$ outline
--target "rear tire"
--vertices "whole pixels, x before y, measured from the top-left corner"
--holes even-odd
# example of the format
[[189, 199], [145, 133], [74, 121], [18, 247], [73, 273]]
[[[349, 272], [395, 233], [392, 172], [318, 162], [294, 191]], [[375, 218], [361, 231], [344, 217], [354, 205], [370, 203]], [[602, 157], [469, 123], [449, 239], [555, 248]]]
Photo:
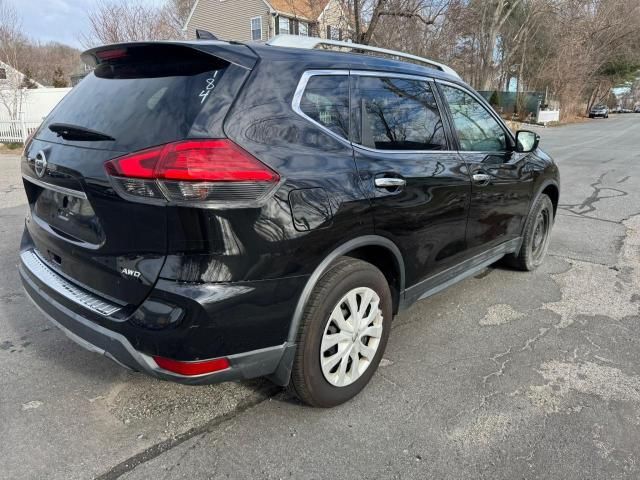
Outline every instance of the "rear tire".
[[545, 194], [541, 194], [538, 198], [527, 220], [524, 231], [522, 244], [519, 252], [505, 256], [505, 259], [509, 265], [520, 270], [527, 271], [532, 271], [539, 267], [543, 262], [547, 251], [550, 235], [554, 220], [554, 210], [553, 205], [549, 197]]
[[392, 297], [386, 278], [378, 268], [364, 261], [348, 257], [340, 257], [318, 281], [307, 303], [297, 337], [297, 348], [293, 364], [289, 390], [304, 402], [314, 407], [332, 407], [347, 401], [359, 393], [367, 384], [375, 372], [384, 352], [390, 332], [392, 316]]

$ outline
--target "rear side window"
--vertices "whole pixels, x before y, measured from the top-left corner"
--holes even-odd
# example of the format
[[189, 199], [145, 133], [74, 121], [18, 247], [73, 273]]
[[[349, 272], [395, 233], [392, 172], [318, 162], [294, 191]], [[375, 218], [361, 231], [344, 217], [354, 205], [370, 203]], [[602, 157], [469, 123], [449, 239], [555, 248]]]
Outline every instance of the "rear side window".
[[354, 122], [359, 128], [358, 142], [366, 147], [382, 150], [442, 150], [447, 149], [446, 137], [443, 126], [442, 119], [429, 83], [418, 80], [361, 76], [356, 79], [357, 88], [354, 97]]
[[186, 138], [204, 104], [215, 95], [215, 89], [224, 74], [227, 64], [217, 58], [182, 48], [176, 51], [166, 47], [164, 52], [155, 52], [150, 48], [141, 53], [132, 52], [120, 59], [101, 64], [69, 93], [50, 115], [39, 136], [48, 140], [59, 141], [47, 127], [53, 123], [69, 124], [99, 132], [115, 139], [100, 146], [110, 149], [128, 151], [140, 149]]
[[349, 139], [349, 77], [345, 75], [319, 75], [310, 77], [301, 99], [299, 107], [302, 113], [329, 130], [345, 139]]

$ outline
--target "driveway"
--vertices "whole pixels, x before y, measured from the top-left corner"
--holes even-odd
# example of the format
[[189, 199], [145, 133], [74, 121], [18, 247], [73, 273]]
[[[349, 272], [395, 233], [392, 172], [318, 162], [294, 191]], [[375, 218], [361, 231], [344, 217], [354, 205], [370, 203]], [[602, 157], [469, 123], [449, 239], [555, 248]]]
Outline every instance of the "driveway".
[[80, 349], [54, 328], [28, 303], [19, 285], [16, 261], [25, 206], [15, 157], [3, 157], [0, 184], [0, 259], [3, 274], [0, 284], [0, 475], [9, 478], [245, 478], [507, 478], [639, 478], [640, 472], [640, 149], [640, 115], [623, 115], [541, 131], [543, 147], [558, 160], [562, 177], [561, 204], [547, 261], [538, 271], [524, 274], [495, 266], [413, 307], [396, 318], [384, 361], [368, 388], [351, 402], [329, 411], [307, 408], [264, 381], [197, 387], [175, 386], [122, 370], [105, 359]]

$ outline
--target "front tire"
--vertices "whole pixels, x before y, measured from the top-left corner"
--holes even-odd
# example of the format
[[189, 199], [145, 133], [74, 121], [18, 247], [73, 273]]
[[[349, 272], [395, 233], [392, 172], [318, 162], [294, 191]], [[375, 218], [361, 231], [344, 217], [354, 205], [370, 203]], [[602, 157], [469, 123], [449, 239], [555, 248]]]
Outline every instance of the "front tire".
[[520, 270], [527, 271], [533, 271], [543, 263], [548, 247], [550, 235], [554, 220], [554, 208], [551, 199], [545, 194], [541, 194], [538, 198], [527, 220], [525, 227], [522, 244], [519, 252], [505, 256], [507, 263]]
[[367, 384], [375, 372], [385, 350], [390, 331], [392, 316], [392, 297], [386, 278], [378, 268], [364, 261], [348, 257], [340, 257], [321, 278], [309, 298], [298, 334], [296, 355], [294, 359], [289, 390], [307, 404], [317, 407], [332, 407], [347, 401], [359, 393]]

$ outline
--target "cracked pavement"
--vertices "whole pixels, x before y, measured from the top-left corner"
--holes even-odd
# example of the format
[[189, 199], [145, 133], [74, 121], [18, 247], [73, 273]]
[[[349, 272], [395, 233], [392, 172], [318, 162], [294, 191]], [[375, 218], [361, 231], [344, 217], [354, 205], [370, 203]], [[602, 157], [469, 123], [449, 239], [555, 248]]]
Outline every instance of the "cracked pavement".
[[[262, 381], [202, 387], [185, 387], [159, 382], [123, 370], [73, 344], [47, 323], [22, 295], [15, 267], [24, 207], [23, 193], [4, 187], [18, 183], [17, 177], [0, 181], [0, 259], [4, 273], [0, 288], [0, 477], [13, 478], [267, 478], [478, 478], [507, 479], [520, 478], [607, 479], [640, 477], [640, 146], [640, 115], [624, 115], [541, 131], [542, 145], [560, 164], [562, 180], [561, 203], [546, 263], [536, 272], [524, 273], [494, 266], [405, 311], [396, 318], [383, 363], [368, 388], [351, 402], [331, 410], [309, 409]], [[2, 157], [4, 175], [17, 175], [14, 157]]]

